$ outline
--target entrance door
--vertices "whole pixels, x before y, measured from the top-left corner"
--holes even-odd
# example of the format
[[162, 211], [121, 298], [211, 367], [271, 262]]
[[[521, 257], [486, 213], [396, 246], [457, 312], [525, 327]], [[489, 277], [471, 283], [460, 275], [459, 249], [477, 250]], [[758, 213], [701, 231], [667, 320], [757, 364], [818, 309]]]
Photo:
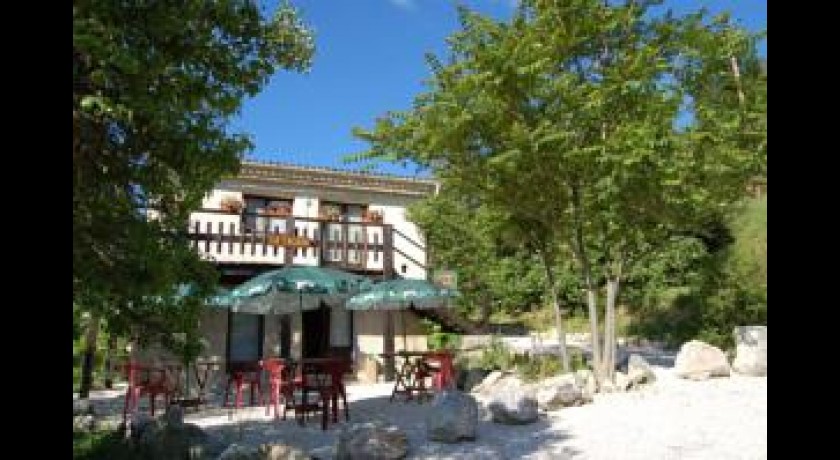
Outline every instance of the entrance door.
[[252, 361], [261, 359], [262, 355], [263, 329], [263, 316], [244, 313], [231, 313], [229, 317], [229, 336], [228, 361]]
[[322, 357], [327, 355], [329, 350], [330, 326], [330, 309], [323, 302], [318, 309], [306, 311], [302, 312], [302, 330], [303, 334], [302, 341], [302, 354], [304, 358]]
[[291, 315], [282, 315], [280, 319], [280, 341], [279, 339], [280, 347], [280, 356], [287, 359], [291, 357]]

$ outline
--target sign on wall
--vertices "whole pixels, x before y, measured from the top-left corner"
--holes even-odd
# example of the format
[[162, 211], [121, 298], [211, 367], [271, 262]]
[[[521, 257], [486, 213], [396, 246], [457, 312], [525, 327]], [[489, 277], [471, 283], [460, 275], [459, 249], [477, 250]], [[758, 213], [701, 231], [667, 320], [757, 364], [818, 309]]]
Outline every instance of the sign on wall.
[[436, 270], [433, 275], [432, 280], [434, 284], [440, 287], [450, 289], [457, 289], [457, 273], [453, 270]]

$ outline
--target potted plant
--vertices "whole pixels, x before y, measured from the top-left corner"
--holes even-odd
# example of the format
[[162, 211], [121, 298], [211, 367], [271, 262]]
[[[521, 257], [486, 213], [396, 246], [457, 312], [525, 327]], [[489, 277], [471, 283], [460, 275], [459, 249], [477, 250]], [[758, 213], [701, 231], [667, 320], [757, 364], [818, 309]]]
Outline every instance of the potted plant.
[[373, 223], [383, 223], [383, 216], [381, 211], [365, 211], [362, 216], [364, 222]]
[[227, 196], [221, 199], [220, 208], [224, 211], [232, 213], [240, 213], [244, 206], [243, 202], [239, 199], [233, 196]]
[[264, 210], [264, 214], [269, 216], [278, 217], [288, 217], [292, 214], [292, 210], [291, 206], [284, 204], [280, 205], [273, 205], [269, 207]]

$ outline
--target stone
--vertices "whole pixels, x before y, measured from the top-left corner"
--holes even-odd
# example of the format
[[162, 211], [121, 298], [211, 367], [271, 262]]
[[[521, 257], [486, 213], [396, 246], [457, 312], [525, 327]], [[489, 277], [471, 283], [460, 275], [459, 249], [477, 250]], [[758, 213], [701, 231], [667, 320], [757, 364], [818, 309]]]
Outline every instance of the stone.
[[683, 344], [680, 349], [675, 361], [674, 368], [675, 374], [680, 377], [695, 380], [704, 380], [710, 377], [724, 377], [730, 375], [730, 367], [724, 352], [718, 348], [704, 342], [696, 340], [692, 340]]
[[330, 445], [324, 446], [318, 448], [312, 449], [309, 452], [310, 457], [314, 460], [333, 460], [336, 456], [336, 446]]
[[458, 387], [460, 390], [468, 392], [482, 383], [489, 374], [489, 372], [483, 369], [475, 368], [469, 368], [459, 372], [459, 383]]
[[404, 432], [394, 425], [385, 425], [379, 421], [353, 424], [341, 430], [339, 434], [336, 449], [336, 459], [343, 460], [359, 460], [363, 459], [380, 460], [400, 459], [406, 457], [408, 450], [408, 439]]
[[86, 398], [82, 399], [74, 399], [73, 404], [74, 404], [73, 413], [74, 416], [81, 415], [94, 415], [94, 409], [90, 399]]
[[239, 445], [234, 443], [228, 446], [216, 460], [261, 460], [260, 454], [256, 447]]
[[261, 460], [309, 460], [311, 457], [298, 448], [284, 444], [263, 444], [257, 449]]
[[620, 371], [615, 371], [614, 378], [614, 389], [617, 391], [627, 391], [632, 386], [632, 381], [628, 378], [627, 374]]
[[509, 391], [494, 396], [490, 401], [487, 406], [492, 415], [492, 421], [498, 423], [515, 425], [532, 423], [536, 421], [538, 417], [538, 403], [535, 397], [527, 394], [522, 388]]
[[437, 394], [433, 400], [426, 419], [427, 436], [429, 440], [450, 443], [454, 443], [462, 440], [475, 440], [478, 422], [478, 404], [473, 396], [456, 390], [447, 390]]
[[489, 374], [477, 385], [470, 390], [470, 392], [475, 393], [487, 394], [491, 389], [500, 380], [508, 374], [499, 370], [493, 371]]
[[136, 440], [140, 439], [145, 431], [156, 424], [155, 420], [147, 414], [143, 413], [134, 413], [130, 418], [129, 422], [130, 435], [132, 439]]
[[733, 370], [740, 374], [752, 376], [766, 376], [767, 372], [767, 326], [740, 326], [734, 328], [734, 332], [736, 343], [736, 354], [732, 364]]
[[632, 354], [629, 358], [627, 368], [627, 375], [633, 387], [644, 384], [648, 384], [654, 382], [656, 378], [653, 370], [649, 363], [641, 356], [637, 354]]
[[576, 377], [581, 386], [581, 400], [586, 403], [594, 401], [594, 395], [598, 390], [597, 381], [593, 372], [588, 369], [581, 369], [575, 372]]
[[547, 379], [538, 383], [536, 386], [535, 396], [540, 409], [548, 411], [570, 406], [578, 405], [583, 403], [583, 382], [578, 378], [576, 374], [569, 373]]
[[92, 431], [95, 429], [96, 423], [94, 416], [89, 414], [83, 415], [75, 415], [73, 419], [73, 431]]
[[175, 412], [169, 416], [165, 416], [142, 425], [140, 430], [132, 432], [132, 438], [137, 440], [135, 444], [139, 458], [161, 460], [202, 459], [215, 458], [225, 451], [226, 445], [219, 439], [206, 433], [201, 427], [191, 423], [184, 423]]

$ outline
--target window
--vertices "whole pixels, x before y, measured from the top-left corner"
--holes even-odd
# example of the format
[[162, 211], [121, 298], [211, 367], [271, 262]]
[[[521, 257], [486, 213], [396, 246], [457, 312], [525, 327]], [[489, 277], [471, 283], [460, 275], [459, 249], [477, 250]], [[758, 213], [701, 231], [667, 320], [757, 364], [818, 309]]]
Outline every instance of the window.
[[274, 233], [284, 233], [287, 231], [286, 226], [286, 217], [268, 216], [267, 211], [274, 209], [287, 209], [291, 211], [293, 203], [292, 199], [281, 199], [269, 197], [245, 196], [245, 220], [243, 223], [243, 228], [246, 233], [250, 233], [254, 232], [259, 233], [267, 232]]

